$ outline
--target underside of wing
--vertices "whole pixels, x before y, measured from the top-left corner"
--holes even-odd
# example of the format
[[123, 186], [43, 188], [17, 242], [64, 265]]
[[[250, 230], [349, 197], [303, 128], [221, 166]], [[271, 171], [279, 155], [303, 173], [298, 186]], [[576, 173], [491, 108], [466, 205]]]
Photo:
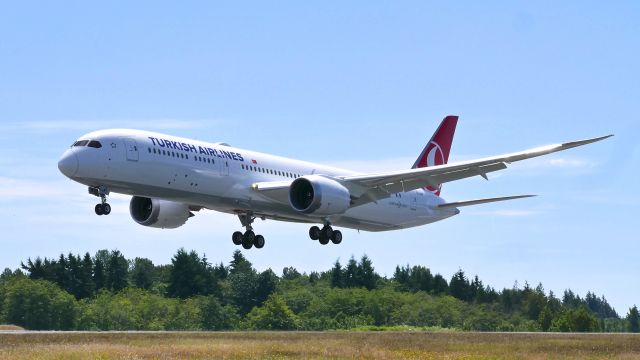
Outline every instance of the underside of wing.
[[498, 197], [490, 198], [486, 198], [453, 202], [446, 203], [438, 205], [439, 208], [456, 208], [465, 206], [469, 206], [482, 204], [503, 201], [518, 199], [532, 197], [536, 195], [517, 195], [515, 196]]

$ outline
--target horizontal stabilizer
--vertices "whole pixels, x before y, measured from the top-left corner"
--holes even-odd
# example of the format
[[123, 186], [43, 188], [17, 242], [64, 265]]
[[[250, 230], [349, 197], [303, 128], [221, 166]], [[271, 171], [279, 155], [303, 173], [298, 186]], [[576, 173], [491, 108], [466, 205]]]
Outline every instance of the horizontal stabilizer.
[[470, 200], [455, 202], [446, 203], [438, 205], [439, 208], [454, 208], [482, 204], [494, 202], [510, 200], [533, 197], [537, 195], [516, 195], [518, 196], [497, 197], [493, 198], [489, 198]]

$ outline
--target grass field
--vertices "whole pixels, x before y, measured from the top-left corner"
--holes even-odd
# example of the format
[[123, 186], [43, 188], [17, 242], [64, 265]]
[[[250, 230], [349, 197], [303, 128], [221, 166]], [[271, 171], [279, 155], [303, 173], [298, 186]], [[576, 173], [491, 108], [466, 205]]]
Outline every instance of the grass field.
[[145, 333], [127, 332], [78, 333], [70, 332], [2, 332], [0, 336], [0, 359], [236, 359], [258, 359], [315, 358], [351, 359], [355, 358], [376, 359], [617, 359], [640, 359], [640, 334], [570, 334], [518, 333], [480, 333], [382, 332], [229, 332], [225, 333], [205, 332], [151, 332]]

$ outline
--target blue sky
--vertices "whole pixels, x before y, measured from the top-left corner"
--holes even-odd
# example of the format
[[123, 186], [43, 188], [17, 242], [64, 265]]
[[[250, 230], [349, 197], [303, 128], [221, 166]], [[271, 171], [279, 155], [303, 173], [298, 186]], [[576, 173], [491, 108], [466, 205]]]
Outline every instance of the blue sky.
[[604, 295], [623, 316], [631, 305], [640, 303], [638, 220], [640, 148], [637, 141], [640, 91], [638, 2], [590, 2], [370, 2], [124, 2], [91, 3], [79, 2], [11, 2], [0, 5], [0, 222], [0, 268], [15, 267], [28, 256], [56, 256], [61, 252], [92, 253], [101, 248], [119, 249], [128, 257], [146, 257], [165, 264], [180, 246], [206, 254], [210, 260], [228, 262], [234, 249], [229, 236], [241, 227], [236, 217], [203, 211], [178, 230], [149, 229], [135, 224], [128, 216], [128, 197], [112, 195], [113, 215], [99, 218], [92, 213], [96, 199], [57, 172], [58, 157], [80, 135], [100, 128], [127, 127], [153, 130], [204, 140], [227, 142], [235, 146], [367, 171], [409, 168], [441, 119], [449, 113], [461, 116], [449, 161], [510, 152], [546, 144], [614, 133], [615, 137], [604, 142], [512, 166], [487, 180], [475, 178], [444, 185], [442, 196], [449, 200], [528, 193], [539, 194], [537, 198], [465, 208], [459, 216], [433, 225], [387, 233], [345, 231], [342, 245], [324, 247], [308, 239], [306, 225], [258, 221], [255, 228], [268, 239], [265, 249], [245, 253], [258, 269], [272, 268], [278, 273], [289, 264], [305, 271], [329, 269], [334, 261], [370, 255], [378, 272], [391, 275], [396, 264], [423, 264], [449, 278], [459, 267], [498, 288], [539, 282], [559, 295], [567, 287], [583, 295], [589, 290]]

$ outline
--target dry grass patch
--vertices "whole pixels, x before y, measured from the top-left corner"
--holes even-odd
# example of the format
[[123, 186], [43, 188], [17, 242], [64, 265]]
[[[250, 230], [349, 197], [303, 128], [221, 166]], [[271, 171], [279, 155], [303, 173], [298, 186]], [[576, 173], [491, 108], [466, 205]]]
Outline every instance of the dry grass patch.
[[25, 329], [21, 327], [16, 325], [6, 325], [0, 324], [0, 331], [20, 331]]
[[10, 333], [0, 334], [0, 359], [244, 359], [287, 359], [294, 358], [317, 359], [400, 359], [640, 359], [640, 334], [566, 334], [470, 333], [389, 332], [163, 332], [137, 333], [118, 332], [96, 333], [52, 332], [48, 333]]

